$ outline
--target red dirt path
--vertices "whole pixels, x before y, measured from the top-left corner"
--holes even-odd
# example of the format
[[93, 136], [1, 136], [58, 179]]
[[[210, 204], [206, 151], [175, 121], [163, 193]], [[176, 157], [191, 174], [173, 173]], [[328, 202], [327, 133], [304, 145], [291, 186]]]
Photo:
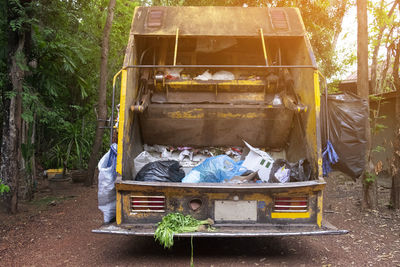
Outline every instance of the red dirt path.
[[[162, 248], [151, 238], [144, 238], [94, 234], [90, 231], [102, 223], [102, 216], [97, 207], [96, 187], [87, 188], [72, 183], [69, 190], [57, 194], [39, 193], [33, 202], [21, 204], [19, 214], [15, 216], [0, 213], [0, 266], [175, 266], [188, 266], [190, 257], [190, 240], [185, 238], [176, 241], [174, 247], [169, 251]], [[360, 212], [359, 200], [361, 187], [340, 173], [333, 173], [329, 179], [325, 196], [324, 217], [338, 228], [351, 230], [348, 235], [338, 236], [295, 237], [275, 238], [200, 238], [194, 240], [194, 266], [400, 266], [400, 212], [395, 212], [387, 209], [389, 189], [387, 188], [388, 180], [382, 179], [379, 187], [380, 211]]]

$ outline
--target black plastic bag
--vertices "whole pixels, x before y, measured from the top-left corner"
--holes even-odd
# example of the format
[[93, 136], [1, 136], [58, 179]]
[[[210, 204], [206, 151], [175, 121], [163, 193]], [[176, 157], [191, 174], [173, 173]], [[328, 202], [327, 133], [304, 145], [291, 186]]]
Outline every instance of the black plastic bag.
[[158, 182], [180, 182], [186, 176], [180, 165], [178, 161], [172, 160], [168, 161], [159, 161], [151, 162], [147, 164], [140, 170], [136, 176], [135, 180], [139, 181]]
[[[326, 129], [329, 129], [329, 139], [333, 146], [339, 158], [339, 162], [334, 165], [335, 168], [355, 178], [359, 177], [362, 173], [365, 166], [365, 154], [367, 142], [365, 125], [368, 118], [368, 102], [353, 94], [347, 93], [337, 94], [328, 95], [328, 104], [322, 105], [322, 135], [323, 147], [326, 147], [328, 137], [328, 133]], [[326, 116], [326, 108], [328, 108], [328, 116]], [[322, 97], [323, 102], [325, 102], [325, 97]]]
[[310, 180], [311, 172], [311, 167], [309, 161], [306, 159], [300, 159], [297, 163], [291, 164], [290, 181], [293, 182], [308, 181]]
[[280, 168], [285, 167], [285, 169], [289, 169], [289, 181], [292, 182], [310, 181], [311, 171], [311, 167], [309, 161], [306, 159], [301, 159], [297, 162], [295, 163], [291, 163], [283, 159], [278, 159], [276, 160], [275, 160], [271, 169], [269, 182], [274, 183], [281, 183], [281, 182], [275, 175], [275, 174]]

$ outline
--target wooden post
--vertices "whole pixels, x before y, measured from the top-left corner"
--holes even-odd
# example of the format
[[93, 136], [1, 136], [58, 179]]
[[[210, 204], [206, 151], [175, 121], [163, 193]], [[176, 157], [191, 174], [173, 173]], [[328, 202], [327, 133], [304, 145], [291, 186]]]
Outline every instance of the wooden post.
[[[368, 33], [367, 10], [367, 0], [357, 0], [357, 20], [358, 24], [357, 39], [357, 94], [367, 101], [368, 107], [368, 115], [369, 113], [369, 88], [368, 65]], [[361, 178], [363, 190], [362, 205], [362, 209], [371, 208], [376, 208], [377, 201], [376, 194], [376, 179], [373, 183], [365, 181], [369, 174], [373, 173], [370, 160], [371, 142], [370, 124], [368, 118], [366, 121], [366, 136], [367, 144], [365, 154], [365, 165], [364, 172]]]

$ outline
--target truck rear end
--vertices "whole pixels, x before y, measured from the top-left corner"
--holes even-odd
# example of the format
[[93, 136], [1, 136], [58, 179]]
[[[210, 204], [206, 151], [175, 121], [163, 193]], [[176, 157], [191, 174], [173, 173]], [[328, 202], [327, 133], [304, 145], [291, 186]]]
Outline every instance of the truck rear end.
[[[295, 8], [182, 7], [137, 7], [134, 13], [130, 36], [123, 67], [120, 73], [121, 77], [120, 110], [118, 131], [116, 224], [102, 226], [93, 232], [153, 236], [156, 225], [163, 216], [172, 212], [179, 212], [200, 219], [212, 218], [215, 222], [216, 231], [176, 234], [180, 236], [273, 236], [327, 234], [341, 234], [347, 231], [338, 230], [323, 219], [323, 193], [325, 182], [322, 176], [322, 166], [320, 128], [320, 77], [299, 11]], [[310, 175], [307, 181], [281, 183], [173, 183], [136, 181], [134, 160], [144, 149], [144, 145], [188, 146], [196, 148], [225, 147], [243, 147], [243, 140], [289, 162], [296, 162], [305, 158], [310, 164]], [[234, 79], [196, 79], [207, 72], [212, 73], [226, 71], [233, 75]], [[170, 75], [178, 71], [178, 76]]]

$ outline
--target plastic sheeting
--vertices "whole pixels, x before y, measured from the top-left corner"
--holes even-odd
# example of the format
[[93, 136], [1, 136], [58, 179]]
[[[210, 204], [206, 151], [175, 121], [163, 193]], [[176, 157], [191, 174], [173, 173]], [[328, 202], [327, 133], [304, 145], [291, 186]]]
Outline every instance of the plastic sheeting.
[[[368, 116], [368, 102], [353, 94], [347, 93], [342, 94], [336, 94], [328, 95], [328, 104], [322, 105], [322, 120], [321, 127], [322, 129], [323, 147], [326, 147], [328, 136], [339, 158], [339, 162], [334, 165], [335, 168], [355, 178], [359, 177], [362, 173], [365, 165], [365, 152], [367, 144], [365, 127]], [[328, 108], [328, 117], [326, 121], [326, 108]], [[321, 97], [322, 102], [325, 103], [325, 97]]]

